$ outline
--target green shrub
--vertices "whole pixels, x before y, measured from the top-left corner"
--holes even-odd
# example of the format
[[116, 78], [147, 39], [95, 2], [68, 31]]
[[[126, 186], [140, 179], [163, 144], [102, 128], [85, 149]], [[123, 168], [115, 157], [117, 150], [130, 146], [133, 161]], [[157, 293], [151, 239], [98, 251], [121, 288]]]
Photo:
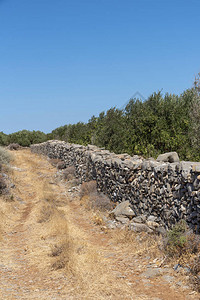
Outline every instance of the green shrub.
[[12, 159], [12, 155], [4, 148], [0, 146], [0, 164], [8, 164]]
[[174, 256], [181, 256], [186, 249], [187, 247], [187, 237], [186, 233], [187, 231], [187, 225], [185, 221], [183, 220], [182, 220], [176, 224], [172, 229], [168, 231], [167, 235], [166, 246], [165, 248], [168, 255], [173, 257]]

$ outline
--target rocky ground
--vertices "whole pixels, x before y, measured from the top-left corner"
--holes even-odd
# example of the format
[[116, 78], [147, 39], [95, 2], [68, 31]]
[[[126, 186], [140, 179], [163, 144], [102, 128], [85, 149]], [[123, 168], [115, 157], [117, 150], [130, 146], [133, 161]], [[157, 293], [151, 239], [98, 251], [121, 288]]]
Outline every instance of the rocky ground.
[[[105, 222], [98, 221], [102, 217], [80, 205], [79, 188], [59, 180], [57, 171], [46, 159], [31, 153], [27, 149], [13, 152], [15, 159], [10, 177], [15, 187], [11, 188], [15, 198], [8, 202], [1, 196], [3, 218], [1, 222], [2, 232], [2, 238], [0, 244], [0, 299], [106, 299], [161, 300], [178, 299], [183, 300], [200, 299], [199, 295], [188, 285], [187, 271], [179, 267], [174, 269], [165, 262], [164, 258], [157, 249], [157, 241], [148, 242], [144, 232], [130, 238], [121, 228], [109, 229]], [[58, 255], [52, 255], [52, 248], [60, 243], [65, 236], [70, 243], [66, 251], [68, 255], [63, 268], [53, 268], [58, 259], [62, 257]], [[52, 205], [56, 212], [50, 219], [41, 219], [41, 208], [45, 207], [50, 191], [53, 195]], [[43, 214], [47, 212], [50, 206], [46, 206]]]

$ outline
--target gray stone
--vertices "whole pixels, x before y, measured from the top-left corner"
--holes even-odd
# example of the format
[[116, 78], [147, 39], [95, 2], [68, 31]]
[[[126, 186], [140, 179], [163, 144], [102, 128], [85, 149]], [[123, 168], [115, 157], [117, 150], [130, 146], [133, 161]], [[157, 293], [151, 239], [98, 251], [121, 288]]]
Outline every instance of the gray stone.
[[157, 157], [157, 161], [162, 162], [167, 162], [171, 163], [178, 162], [180, 161], [178, 156], [177, 152], [170, 152], [162, 154]]
[[146, 224], [149, 228], [154, 229], [158, 228], [160, 226], [159, 223], [151, 221], [147, 221]]
[[137, 223], [131, 222], [129, 225], [129, 229], [135, 232], [144, 232], [151, 233], [154, 231], [147, 226], [148, 225]]
[[163, 280], [169, 283], [173, 282], [175, 280], [174, 276], [167, 275], [163, 275], [162, 278]]
[[166, 229], [164, 227], [160, 226], [154, 230], [156, 231], [156, 232], [161, 235], [164, 236], [166, 235]]
[[136, 223], [145, 223], [146, 221], [146, 216], [144, 215], [139, 215], [139, 216], [132, 218], [132, 221]]
[[150, 215], [149, 217], [148, 215], [147, 222], [155, 222], [157, 218], [156, 216]]
[[162, 269], [158, 268], [153, 269], [155, 268], [150, 268], [146, 271], [144, 272], [139, 276], [143, 277], [147, 278], [147, 279], [156, 277], [160, 275], [161, 274], [161, 270]]
[[117, 221], [123, 223], [121, 224], [125, 224], [129, 223], [129, 218], [124, 216], [116, 216], [116, 219]]
[[113, 214], [115, 217], [120, 216], [125, 216], [130, 217], [135, 216], [135, 214], [131, 207], [129, 206], [131, 205], [129, 201], [126, 201], [122, 202], [116, 206], [116, 208], [110, 213]]

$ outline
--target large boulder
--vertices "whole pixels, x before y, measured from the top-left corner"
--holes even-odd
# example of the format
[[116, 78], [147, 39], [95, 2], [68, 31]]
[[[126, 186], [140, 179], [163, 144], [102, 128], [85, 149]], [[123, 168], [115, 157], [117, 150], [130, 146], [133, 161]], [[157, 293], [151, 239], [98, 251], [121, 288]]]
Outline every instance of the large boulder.
[[158, 156], [157, 159], [158, 162], [170, 162], [168, 163], [180, 162], [179, 156], [178, 156], [177, 152], [167, 152], [169, 153], [165, 153]]
[[116, 206], [114, 210], [109, 214], [113, 215], [116, 219], [116, 217], [124, 217], [131, 218], [136, 215], [135, 214], [131, 207], [130, 207], [131, 205], [129, 201], [128, 200], [123, 202], [122, 202]]
[[12, 143], [10, 144], [6, 147], [10, 150], [18, 150], [22, 147], [17, 143]]
[[131, 230], [135, 232], [142, 232], [153, 233], [153, 230], [146, 225], [147, 224], [143, 224], [132, 222], [129, 224], [129, 230]]

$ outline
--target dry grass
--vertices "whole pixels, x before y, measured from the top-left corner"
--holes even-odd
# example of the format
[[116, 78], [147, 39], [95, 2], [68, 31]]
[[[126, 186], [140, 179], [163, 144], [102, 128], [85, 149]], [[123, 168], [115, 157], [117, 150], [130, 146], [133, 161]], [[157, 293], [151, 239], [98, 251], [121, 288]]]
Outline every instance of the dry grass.
[[[126, 295], [131, 295], [131, 292], [127, 289], [127, 285], [121, 281], [116, 284], [112, 271], [108, 267], [106, 259], [103, 259], [99, 253], [99, 249], [98, 245], [91, 244], [88, 240], [88, 238], [81, 228], [74, 224], [72, 216], [70, 218], [70, 210], [68, 206], [66, 207], [60, 208], [56, 206], [56, 199], [60, 197], [52, 189], [46, 182], [43, 185], [43, 199], [37, 203], [37, 212], [43, 221], [43, 236], [45, 240], [50, 242], [50, 249], [48, 253], [48, 256], [50, 260], [50, 267], [53, 272], [57, 272], [61, 269], [68, 275], [72, 276], [74, 284], [73, 287], [74, 290], [73, 295], [79, 295], [80, 298], [89, 299], [107, 299], [114, 296], [119, 295], [118, 299], [122, 299]], [[96, 222], [101, 222], [100, 217], [96, 217]], [[46, 217], [45, 211], [51, 211]], [[52, 208], [48, 208], [50, 204]]]
[[2, 234], [3, 232], [2, 225], [4, 221], [4, 216], [0, 210], [0, 221], [1, 219], [0, 224], [0, 242], [2, 239]]
[[13, 174], [12, 170], [8, 164], [10, 162], [14, 160], [14, 157], [4, 148], [0, 147], [0, 242], [1, 241], [3, 237], [3, 233], [5, 229], [7, 223], [7, 219], [13, 218], [13, 214], [14, 210], [13, 203], [9, 203], [9, 202], [13, 202], [14, 198], [13, 199], [13, 195], [9, 194], [3, 195], [5, 194], [4, 192], [7, 186], [7, 183], [5, 178], [1, 173], [6, 173], [9, 177]]
[[4, 148], [0, 146], [0, 164], [5, 164], [6, 166], [9, 162], [10, 163], [11, 160], [13, 160], [13, 157], [9, 151], [8, 151]]
[[63, 170], [63, 176], [65, 180], [71, 180], [75, 178], [75, 168], [74, 166], [71, 166], [67, 167], [67, 168]]
[[106, 195], [97, 191], [96, 182], [97, 181], [88, 181], [90, 182], [86, 182], [82, 183], [80, 193], [81, 204], [84, 204], [85, 207], [90, 210], [99, 211], [106, 212], [104, 211], [109, 211], [113, 209], [115, 205]]
[[49, 163], [53, 166], [56, 167], [58, 163], [62, 162], [62, 160], [58, 159], [49, 159]]
[[117, 229], [113, 232], [112, 230], [112, 237], [116, 244], [121, 244], [124, 249], [130, 249], [127, 251], [130, 251], [136, 255], [143, 256], [147, 255], [151, 258], [159, 258], [163, 257], [163, 253], [161, 249], [163, 241], [162, 242], [162, 237], [157, 235], [151, 235], [147, 233], [143, 232], [139, 233], [136, 233], [127, 229]]
[[[73, 296], [85, 299], [106, 299], [118, 295], [118, 299], [126, 299], [127, 295], [131, 296], [131, 291], [128, 290], [126, 284], [122, 282], [117, 283], [111, 271], [108, 266], [107, 260], [102, 257], [99, 253], [99, 246], [91, 243], [86, 232], [84, 232], [80, 225], [75, 224], [74, 219], [74, 215], [69, 206], [59, 207], [57, 204], [62, 197], [61, 194], [63, 191], [60, 186], [56, 186], [49, 183], [49, 174], [53, 173], [52, 167], [50, 167], [37, 157], [31, 154], [29, 160], [28, 151], [23, 150], [14, 153], [18, 156], [18, 167], [23, 168], [28, 171], [22, 172], [14, 171], [14, 175], [18, 184], [16, 191], [17, 195], [24, 197], [25, 202], [28, 195], [31, 205], [29, 210], [24, 215], [23, 223], [26, 223], [27, 228], [32, 228], [32, 233], [27, 244], [31, 251], [28, 251], [29, 259], [31, 264], [39, 266], [42, 272], [62, 272], [66, 272], [67, 276], [71, 278], [71, 288], [73, 288]], [[21, 193], [22, 186], [28, 193]], [[46, 173], [46, 177], [40, 175]]]
[[[47, 280], [51, 276], [57, 278], [65, 273], [67, 278], [66, 295], [73, 299], [96, 299], [100, 300], [109, 299], [143, 299], [132, 293], [137, 293], [127, 283], [126, 279], [119, 279], [116, 275], [116, 270], [122, 272], [123, 270], [114, 259], [104, 257], [107, 251], [114, 252], [113, 247], [107, 248], [107, 244], [103, 244], [105, 238], [109, 238], [113, 246], [123, 255], [136, 255], [140, 256], [147, 255], [153, 258], [164, 256], [160, 249], [160, 237], [147, 235], [146, 233], [138, 234], [127, 231], [118, 230], [110, 231], [106, 235], [102, 235], [99, 229], [90, 224], [88, 217], [93, 214], [93, 211], [86, 211], [83, 207], [75, 210], [73, 201], [62, 207], [58, 204], [62, 201], [65, 190], [64, 186], [51, 184], [55, 169], [42, 158], [36, 155], [29, 154], [28, 150], [21, 150], [13, 153], [18, 157], [18, 167], [27, 170], [24, 173], [15, 171], [14, 175], [18, 184], [16, 191], [25, 201], [29, 198], [27, 202], [32, 204], [27, 220], [23, 220], [23, 226], [27, 226], [29, 236], [28, 245], [30, 249], [27, 254], [27, 261], [32, 265], [37, 266], [37, 271], [42, 272]], [[100, 213], [95, 213], [94, 220], [99, 226], [103, 225], [103, 220]], [[88, 193], [82, 196], [82, 202], [87, 201]], [[94, 190], [96, 194], [96, 188], [93, 183], [89, 190]], [[145, 299], [153, 299], [153, 297], [148, 297]], [[22, 187], [26, 191], [22, 193]], [[31, 236], [29, 233], [29, 228], [31, 231]], [[11, 208], [12, 203], [8, 204]], [[84, 191], [88, 191], [87, 187]]]
[[3, 239], [3, 234], [6, 230], [8, 224], [15, 224], [16, 218], [16, 203], [13, 201], [9, 201], [10, 197], [9, 199], [7, 195], [0, 195], [0, 241], [4, 240]]
[[109, 299], [109, 297], [113, 297], [115, 295], [115, 299], [125, 299], [131, 295], [131, 291], [127, 289], [127, 285], [122, 282], [117, 282], [112, 273], [111, 266], [109, 267], [107, 260], [102, 257], [99, 253], [99, 249], [98, 244], [96, 245], [92, 244], [87, 241], [87, 237], [80, 228], [74, 225], [73, 221], [69, 220], [68, 222], [68, 226], [71, 237], [73, 237], [73, 246], [68, 257], [68, 261], [67, 265], [66, 272], [72, 274], [75, 279], [74, 291], [74, 295], [79, 295], [80, 298], [87, 299]]
[[88, 196], [94, 193], [96, 193], [97, 189], [97, 186], [96, 181], [91, 181], [87, 182], [83, 182], [81, 186], [80, 195], [81, 200], [84, 196]]

